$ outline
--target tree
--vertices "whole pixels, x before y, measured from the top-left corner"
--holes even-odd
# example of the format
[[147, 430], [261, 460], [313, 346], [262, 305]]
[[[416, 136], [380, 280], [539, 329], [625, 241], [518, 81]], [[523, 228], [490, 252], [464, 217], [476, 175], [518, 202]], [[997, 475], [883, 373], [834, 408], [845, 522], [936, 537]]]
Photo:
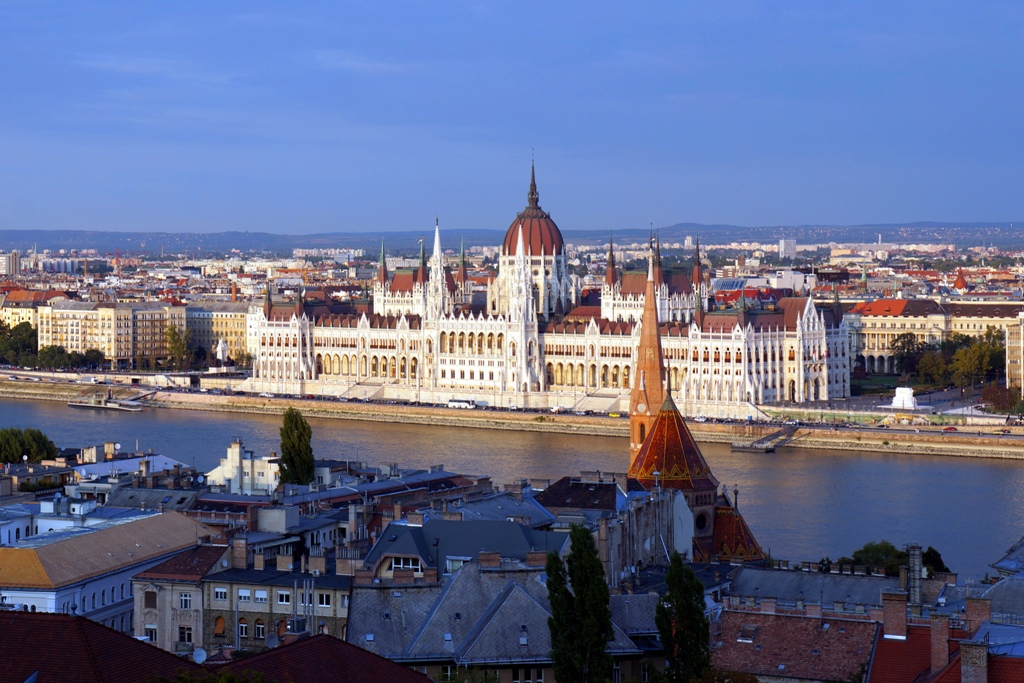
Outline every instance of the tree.
[[168, 325], [165, 329], [165, 338], [168, 355], [174, 368], [178, 370], [186, 369], [189, 361], [192, 355], [192, 335], [191, 330], [186, 329], [183, 331], [174, 325]]
[[299, 411], [293, 408], [288, 408], [284, 413], [283, 424], [280, 429], [281, 447], [280, 480], [282, 484], [299, 484], [304, 485], [312, 482], [314, 475], [314, 458], [311, 443], [311, 428]]
[[548, 589], [552, 615], [548, 620], [552, 647], [551, 655], [555, 680], [559, 683], [591, 683], [604, 682], [612, 675], [613, 659], [607, 652], [607, 645], [613, 634], [608, 590], [595, 543], [589, 530], [581, 526], [573, 525], [570, 531], [571, 550], [565, 563], [555, 551], [549, 554], [546, 567]]
[[951, 366], [953, 379], [956, 384], [961, 387], [974, 384], [976, 380], [986, 376], [991, 366], [989, 353], [985, 345], [979, 343], [957, 350], [954, 355]]
[[679, 554], [673, 552], [666, 575], [667, 593], [656, 606], [655, 622], [659, 632], [666, 660], [666, 678], [673, 683], [687, 683], [701, 679], [710, 665], [709, 623], [705, 612], [704, 587], [688, 565], [684, 564]]
[[898, 549], [890, 542], [883, 540], [876, 542], [869, 542], [853, 553], [852, 559], [854, 563], [870, 567], [884, 567], [886, 576], [899, 576], [899, 567], [908, 562], [908, 554], [904, 551]]
[[1001, 413], [1007, 413], [1016, 406], [1019, 401], [1020, 395], [1018, 390], [1010, 388], [998, 382], [991, 382], [982, 389], [981, 396], [984, 403], [989, 404], [992, 408]]
[[29, 455], [29, 462], [38, 462], [44, 459], [56, 457], [58, 450], [54, 443], [40, 430], [32, 428], [19, 429], [12, 427], [0, 429], [0, 462], [9, 463], [22, 463], [22, 455]]
[[923, 353], [917, 363], [917, 370], [918, 376], [921, 381], [937, 385], [946, 383], [947, 377], [947, 364], [945, 359], [939, 351], [935, 350], [928, 350]]
[[949, 572], [949, 569], [944, 562], [938, 550], [931, 546], [929, 546], [922, 554], [922, 564], [929, 569], [929, 573], [933, 574], [937, 572]]
[[908, 373], [912, 373], [916, 372], [917, 365], [923, 351], [922, 346], [917, 337], [914, 333], [903, 333], [895, 337], [892, 342], [890, 347], [901, 371]]

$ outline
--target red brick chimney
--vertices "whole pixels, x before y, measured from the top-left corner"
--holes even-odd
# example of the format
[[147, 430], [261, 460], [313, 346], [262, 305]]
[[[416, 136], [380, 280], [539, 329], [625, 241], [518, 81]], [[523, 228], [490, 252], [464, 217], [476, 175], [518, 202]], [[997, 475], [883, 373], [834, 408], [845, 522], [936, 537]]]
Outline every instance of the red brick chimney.
[[968, 597], [966, 600], [966, 616], [968, 632], [973, 635], [980, 626], [982, 622], [991, 619], [991, 600], [986, 598], [974, 597]]
[[893, 639], [905, 640], [907, 636], [907, 593], [902, 591], [882, 592], [883, 610], [883, 626], [884, 638]]
[[962, 641], [960, 645], [961, 663], [961, 683], [987, 683], [988, 645], [982, 641]]
[[937, 673], [946, 667], [949, 663], [949, 620], [947, 615], [943, 614], [932, 613], [930, 617], [931, 663], [931, 674]]
[[761, 598], [760, 605], [760, 612], [767, 614], [775, 614], [776, 610], [776, 598], [772, 597], [770, 598], [764, 597], [766, 598]]
[[500, 553], [495, 551], [480, 551], [478, 560], [480, 568], [499, 568], [501, 565], [501, 560]]
[[526, 565], [530, 567], [546, 567], [547, 555], [544, 551], [529, 551], [526, 556]]

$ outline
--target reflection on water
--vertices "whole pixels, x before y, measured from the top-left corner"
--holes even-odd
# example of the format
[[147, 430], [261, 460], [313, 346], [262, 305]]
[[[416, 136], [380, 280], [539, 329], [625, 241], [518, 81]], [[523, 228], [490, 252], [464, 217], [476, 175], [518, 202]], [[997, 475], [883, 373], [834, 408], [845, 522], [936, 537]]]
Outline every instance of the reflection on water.
[[[720, 482], [739, 490], [739, 506], [760, 541], [777, 559], [810, 560], [847, 554], [869, 541], [885, 538], [899, 545], [914, 542], [937, 547], [952, 569], [980, 578], [1003, 552], [1024, 533], [1024, 465], [1011, 461], [786, 449], [773, 454], [731, 453], [725, 444], [704, 444], [701, 448]], [[516, 432], [320, 419], [310, 419], [315, 454], [324, 457], [423, 467], [443, 463], [448, 470], [491, 475], [497, 484], [506, 484], [523, 477], [556, 478], [582, 470], [625, 471], [629, 449], [625, 439], [544, 433]], [[125, 448], [151, 449], [206, 471], [216, 466], [234, 436], [259, 454], [278, 450], [280, 417], [149, 409], [139, 415], [75, 410], [61, 404], [0, 399], [0, 426], [35, 427], [44, 431], [60, 446], [82, 446], [115, 439]]]

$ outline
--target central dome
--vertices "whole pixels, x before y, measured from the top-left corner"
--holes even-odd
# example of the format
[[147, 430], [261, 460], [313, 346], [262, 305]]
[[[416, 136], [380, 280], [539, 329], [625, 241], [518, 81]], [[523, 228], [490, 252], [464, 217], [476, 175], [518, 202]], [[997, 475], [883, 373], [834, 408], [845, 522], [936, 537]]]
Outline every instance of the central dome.
[[543, 211], [539, 205], [534, 170], [531, 165], [531, 180], [527, 207], [519, 213], [506, 232], [501, 254], [511, 256], [516, 254], [520, 226], [522, 226], [523, 240], [527, 256], [532, 256], [561, 254], [565, 248], [561, 233], [549, 214]]

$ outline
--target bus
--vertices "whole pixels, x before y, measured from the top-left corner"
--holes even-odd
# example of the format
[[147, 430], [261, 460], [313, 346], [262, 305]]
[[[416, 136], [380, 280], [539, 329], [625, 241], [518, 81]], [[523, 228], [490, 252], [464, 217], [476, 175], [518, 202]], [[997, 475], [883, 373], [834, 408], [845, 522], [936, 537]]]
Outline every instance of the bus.
[[462, 409], [476, 409], [476, 401], [465, 399], [450, 399], [447, 403], [447, 408]]

